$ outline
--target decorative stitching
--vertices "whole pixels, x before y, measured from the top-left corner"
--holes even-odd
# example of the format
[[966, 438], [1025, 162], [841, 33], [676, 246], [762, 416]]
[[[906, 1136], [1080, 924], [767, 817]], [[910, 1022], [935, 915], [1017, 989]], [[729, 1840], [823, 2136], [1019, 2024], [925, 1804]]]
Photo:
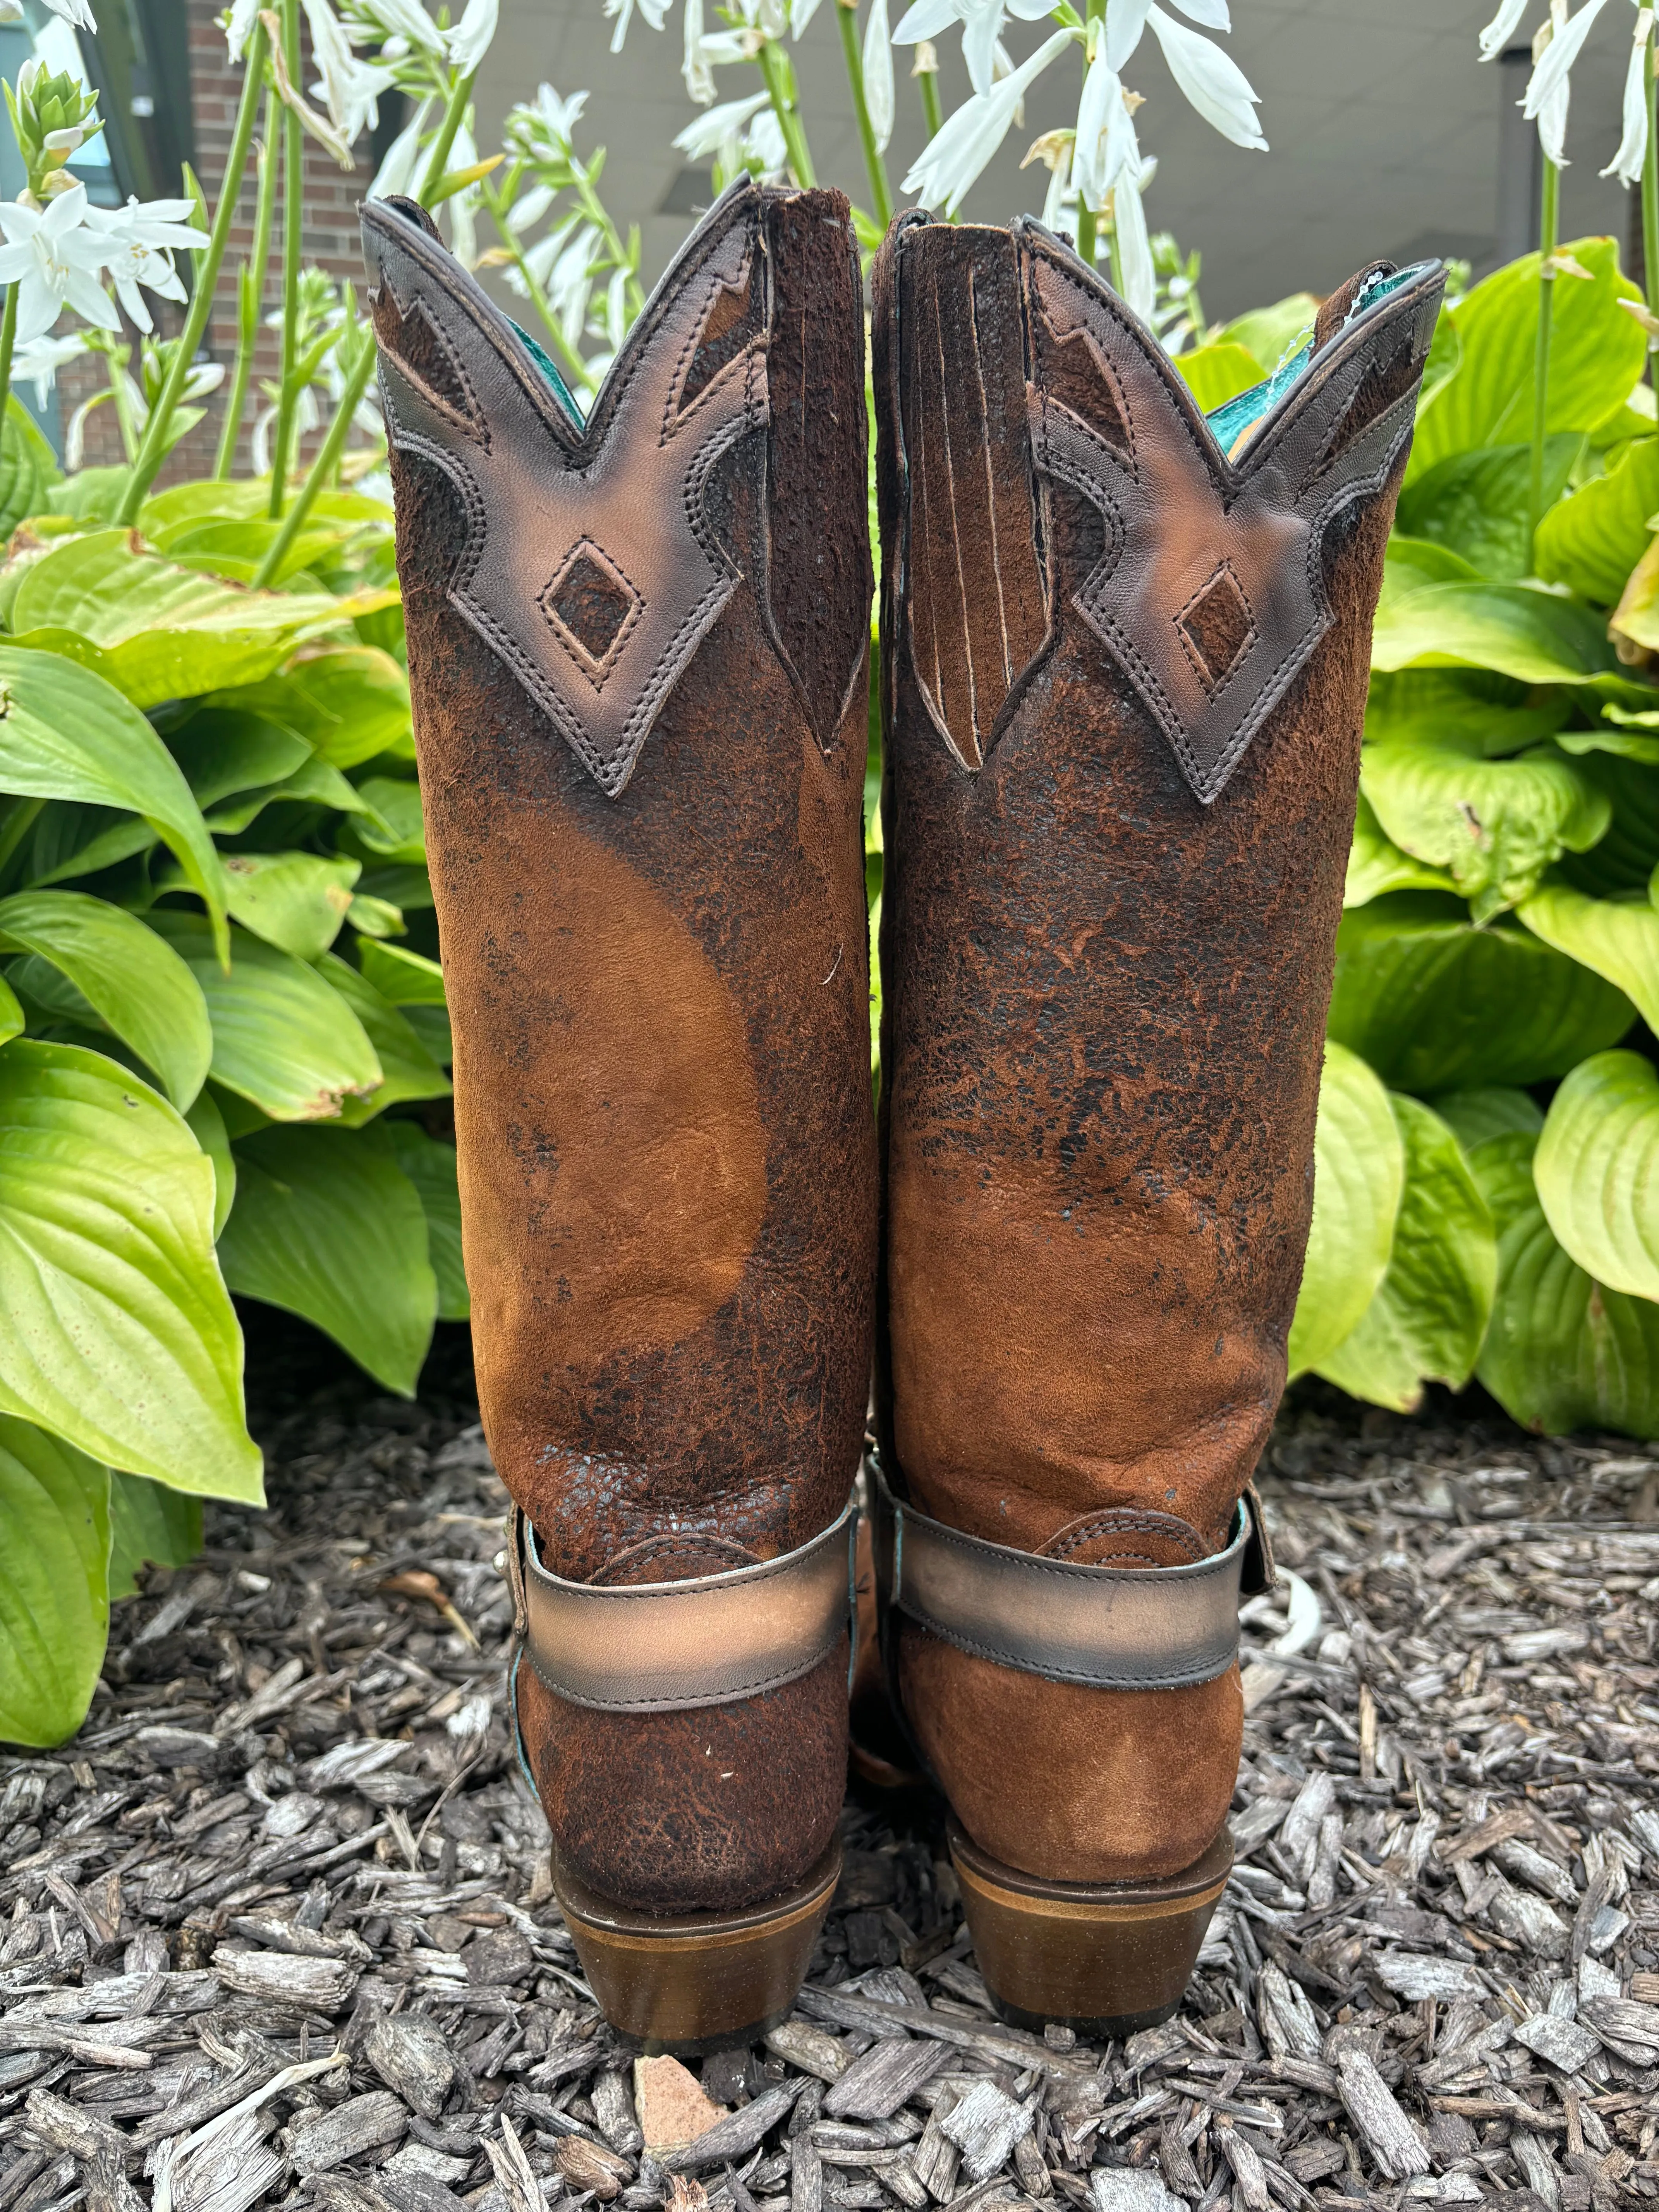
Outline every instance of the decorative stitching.
[[[395, 444], [436, 465], [462, 497], [468, 533], [447, 588], [451, 605], [503, 660], [608, 795], [616, 798], [625, 787], [664, 699], [743, 574], [714, 536], [702, 508], [711, 470], [737, 441], [768, 420], [764, 332], [724, 365], [680, 419], [703, 422], [721, 405], [734, 410], [696, 446], [679, 484], [682, 532], [713, 574], [695, 592], [658, 646], [608, 744], [599, 742], [586, 716], [530, 649], [507, 605], [485, 604], [477, 585], [489, 529], [490, 501], [475, 471], [439, 433], [460, 428], [454, 414], [394, 353], [382, 355], [381, 388]], [[608, 492], [597, 481], [629, 436], [625, 416], [647, 369], [660, 375], [663, 362], [653, 345], [665, 323], [678, 323], [696, 301], [691, 330], [670, 363], [671, 391], [681, 385], [717, 290], [733, 289], [720, 267], [702, 285], [709, 262], [742, 239], [741, 277], [749, 282], [760, 243], [759, 196], [739, 185], [659, 291], [654, 311], [641, 320], [605, 385], [584, 434], [575, 439], [566, 424], [554, 426], [555, 466], [540, 480], [537, 495], [553, 507], [562, 492], [591, 484], [600, 519]], [[488, 343], [526, 392], [526, 370], [494, 324], [501, 319], [477, 287], [420, 234], [386, 233], [388, 220], [369, 218], [365, 229], [382, 253], [400, 252], [436, 287], [438, 299]], [[596, 696], [619, 672], [653, 602], [612, 554], [602, 557], [635, 595], [636, 605], [603, 658], [597, 662], [542, 603], [543, 631], [558, 641], [562, 659]], [[524, 499], [523, 477], [536, 483], [534, 457], [524, 454], [520, 479], [496, 494], [502, 499]], [[648, 548], [667, 565], [674, 559], [673, 533], [664, 532]], [[615, 535], [614, 525], [580, 533], [598, 554], [601, 537]], [[623, 516], [638, 540], [640, 521], [624, 507]], [[657, 593], [659, 619], [676, 611]], [[538, 397], [535, 412], [547, 424], [547, 408]]]
[[[1129, 531], [1124, 494], [1129, 483], [1142, 490], [1137, 469], [1064, 404], [1042, 392], [1033, 393], [1033, 451], [1036, 466], [1079, 490], [1101, 514], [1114, 540], [1073, 594], [1073, 604], [1116, 657], [1167, 737], [1194, 793], [1206, 804], [1218, 793], [1249, 744], [1335, 618], [1322, 586], [1322, 550], [1328, 526], [1342, 508], [1382, 489], [1410, 435], [1416, 390], [1407, 391], [1357, 431], [1339, 456], [1346, 469], [1319, 500], [1310, 497], [1318, 470], [1304, 465], [1293, 492], [1282, 486], [1284, 457], [1297, 436], [1335, 405], [1340, 420], [1375, 356], [1363, 343], [1336, 341], [1332, 359], [1308, 374], [1249, 446], [1237, 467], [1223, 456], [1191, 399], [1153, 356], [1152, 343], [1111, 295], [1086, 283], [1034, 225], [1018, 226], [1025, 265], [1027, 313], [1059, 341], [1052, 288], [1065, 287], [1085, 330], [1091, 318], [1110, 327], [1170, 401], [1166, 412], [1224, 515], [1253, 500], [1295, 516], [1304, 526], [1302, 592], [1308, 618], [1266, 672], [1251, 665], [1263, 638], [1253, 609], [1251, 635], [1218, 680], [1200, 671], [1178, 616], [1176, 635], [1212, 707], [1249, 682], [1250, 696], [1237, 723], [1207, 758], [1194, 746], [1187, 715], [1142, 644], [1107, 605]], [[1412, 314], [1419, 351], [1425, 300], [1405, 292], [1360, 320], [1367, 336], [1395, 326], [1405, 309]], [[1127, 376], [1117, 379], [1133, 448], [1137, 442]]]
[[[585, 535], [571, 549], [538, 599], [556, 638], [598, 693], [616, 665], [627, 641], [645, 610], [645, 597], [625, 572], [590, 538]], [[582, 558], [620, 583], [629, 597], [629, 605], [603, 655], [595, 656], [562, 619], [553, 603], [555, 593]]]

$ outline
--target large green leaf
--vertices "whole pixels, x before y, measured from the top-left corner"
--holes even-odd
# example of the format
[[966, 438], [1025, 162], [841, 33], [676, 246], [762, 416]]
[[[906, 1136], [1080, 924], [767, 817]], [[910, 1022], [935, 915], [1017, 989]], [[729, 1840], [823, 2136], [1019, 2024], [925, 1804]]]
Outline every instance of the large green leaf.
[[1512, 679], [1486, 670], [1414, 668], [1388, 673], [1373, 671], [1369, 688], [1364, 728], [1367, 743], [1415, 742], [1435, 737], [1449, 728], [1479, 738], [1481, 753], [1494, 759], [1522, 752], [1560, 732], [1576, 709], [1573, 694], [1560, 689], [1533, 693]]
[[431, 1139], [413, 1121], [391, 1120], [381, 1126], [400, 1165], [419, 1193], [427, 1218], [429, 1255], [438, 1285], [438, 1319], [448, 1321], [466, 1320], [470, 1315], [470, 1297], [463, 1264], [461, 1222], [455, 1146]]
[[235, 1185], [235, 1166], [223, 1115], [211, 1090], [204, 1087], [187, 1110], [185, 1118], [214, 1170], [215, 1188], [212, 1232], [216, 1243], [233, 1204]]
[[362, 974], [388, 1002], [397, 1006], [445, 1006], [446, 1001], [441, 963], [404, 947], [368, 941], [359, 947]]
[[1492, 583], [1476, 578], [1433, 576], [1419, 557], [1404, 558], [1399, 540], [1391, 548], [1373, 631], [1372, 666], [1385, 672], [1413, 666], [1470, 666], [1491, 670], [1528, 684], [1584, 683], [1618, 665], [1602, 619], [1573, 600], [1528, 586]]
[[26, 1025], [25, 1015], [18, 999], [8, 982], [0, 978], [0, 1046], [21, 1032]]
[[212, 1042], [206, 1004], [192, 972], [166, 942], [136, 917], [103, 900], [77, 892], [33, 890], [0, 901], [0, 948], [38, 955], [60, 971], [113, 1033], [125, 1041], [161, 1079], [161, 1087], [181, 1110], [188, 1108], [206, 1078]]
[[1405, 1152], [1386, 1090], [1363, 1060], [1334, 1042], [1326, 1048], [1316, 1131], [1312, 1221], [1301, 1288], [1288, 1342], [1291, 1376], [1319, 1366], [1356, 1328], [1381, 1284], [1388, 1267], [1404, 1183]]
[[[1525, 441], [1531, 435], [1535, 408], [1534, 363], [1540, 289], [1539, 257], [1533, 253], [1510, 263], [1474, 287], [1442, 319], [1455, 329], [1462, 348], [1457, 368], [1420, 407], [1408, 476], [1413, 483], [1450, 454]], [[1580, 239], [1564, 250], [1590, 277], [1560, 276], [1553, 283], [1546, 425], [1547, 432], [1588, 432], [1620, 408], [1643, 374], [1647, 342], [1639, 326], [1618, 302], [1641, 295], [1619, 271], [1617, 243], [1609, 237]]]
[[1315, 295], [1304, 290], [1263, 308], [1246, 312], [1229, 323], [1216, 334], [1220, 341], [1242, 347], [1259, 362], [1264, 374], [1274, 369], [1288, 352], [1312, 337], [1320, 302]]
[[1221, 339], [1176, 356], [1173, 365], [1188, 386], [1202, 412], [1209, 413], [1221, 407], [1224, 403], [1263, 381], [1272, 364], [1265, 366], [1242, 344]]
[[213, 918], [216, 945], [224, 949], [225, 884], [220, 860], [188, 782], [145, 718], [100, 676], [53, 654], [0, 645], [0, 790], [26, 797], [83, 802], [137, 814], [168, 845]]
[[27, 570], [13, 603], [12, 619], [16, 645], [59, 653], [98, 672], [139, 708], [258, 681], [278, 665], [299, 641], [336, 626], [343, 618], [332, 596], [317, 589], [255, 592], [168, 561], [143, 548], [129, 532], [111, 529], [70, 538]]
[[[234, 479], [202, 479], [171, 486], [147, 500], [139, 516], [139, 528], [150, 543], [164, 550], [204, 526], [219, 521], [246, 522], [268, 515], [270, 487], [269, 477]], [[324, 520], [358, 528], [376, 524], [387, 527], [393, 519], [391, 506], [358, 491], [334, 491], [319, 495], [311, 513]]]
[[[1397, 526], [1402, 533], [1449, 547], [1491, 580], [1514, 582], [1533, 572], [1529, 514], [1531, 459], [1530, 444], [1513, 444], [1449, 455], [1404, 490], [1399, 504]], [[1583, 434], [1567, 433], [1547, 440], [1544, 494], [1547, 503], [1559, 501], [1583, 447]]]
[[1614, 901], [1589, 898], [1561, 881], [1547, 884], [1518, 908], [1519, 919], [1542, 940], [1626, 993], [1650, 1027], [1659, 1027], [1659, 911], [1646, 899]]
[[1495, 1086], [1442, 1093], [1430, 1102], [1437, 1114], [1450, 1127], [1466, 1153], [1491, 1137], [1516, 1133], [1536, 1137], [1544, 1127], [1544, 1114], [1527, 1091], [1516, 1088]]
[[1390, 1102], [1405, 1148], [1406, 1181], [1386, 1275], [1353, 1332], [1319, 1364], [1322, 1375], [1354, 1396], [1404, 1412], [1420, 1404], [1425, 1381], [1437, 1380], [1459, 1389], [1468, 1380], [1484, 1339], [1496, 1291], [1498, 1249], [1491, 1215], [1451, 1127], [1419, 1101], [1395, 1093]]
[[379, 1382], [403, 1395], [413, 1395], [439, 1303], [436, 1281], [430, 1264], [425, 1212], [415, 1187], [377, 1131], [296, 1130], [269, 1131], [239, 1145], [237, 1199], [219, 1247], [228, 1280], [236, 1291], [297, 1314], [327, 1333]]
[[346, 1095], [367, 1095], [383, 1079], [380, 1062], [360, 1021], [337, 993], [308, 964], [239, 928], [232, 932], [233, 962], [228, 974], [218, 969], [202, 918], [185, 911], [158, 908], [150, 914], [150, 923], [191, 966], [207, 1001], [213, 1030], [212, 1076], [217, 1083], [248, 1099], [275, 1121], [306, 1121], [337, 1116]]
[[343, 771], [385, 752], [413, 753], [407, 676], [390, 654], [376, 647], [355, 646], [312, 650], [295, 658], [276, 678], [216, 703], [244, 708], [288, 725], [303, 736], [319, 757]]
[[1345, 915], [1340, 928], [1329, 1034], [1364, 1057], [1389, 1085], [1419, 1095], [1494, 1084], [1526, 1085], [1564, 1073], [1586, 1054], [1615, 1045], [1632, 1025], [1635, 1011], [1622, 992], [1524, 931], [1507, 925], [1474, 927], [1447, 901], [1424, 893], [1394, 894]]
[[332, 945], [348, 914], [360, 866], [355, 860], [299, 852], [230, 854], [225, 859], [231, 916], [254, 935], [305, 961], [314, 961]]
[[319, 972], [341, 994], [362, 1025], [372, 1043], [383, 1072], [383, 1084], [367, 1097], [346, 1101], [341, 1115], [347, 1126], [360, 1126], [394, 1103], [450, 1096], [452, 1084], [404, 1014], [386, 1000], [362, 974], [331, 953], [317, 962]]
[[1554, 1094], [1533, 1164], [1540, 1200], [1557, 1241], [1579, 1266], [1608, 1288], [1651, 1300], [1659, 1299], [1659, 1070], [1635, 1052], [1616, 1051], [1593, 1055], [1573, 1069]]
[[1522, 1133], [1494, 1137], [1474, 1147], [1469, 1164], [1493, 1216], [1498, 1234], [1498, 1290], [1476, 1375], [1516, 1421], [1537, 1430], [1561, 1433], [1579, 1427], [1611, 1428], [1645, 1438], [1659, 1432], [1659, 1304], [1606, 1288], [1577, 1266], [1555, 1239], [1543, 1210], [1533, 1175], [1534, 1137]]
[[374, 810], [375, 817], [355, 822], [349, 826], [352, 838], [366, 852], [385, 861], [403, 865], [424, 864], [426, 858], [425, 836], [419, 787], [413, 781], [374, 776], [360, 786], [362, 799]]
[[1604, 897], [1632, 893], [1645, 895], [1655, 866], [1659, 864], [1659, 777], [1644, 763], [1601, 752], [1577, 754], [1575, 765], [1610, 802], [1612, 820], [1607, 834], [1583, 855], [1565, 854], [1558, 869], [1559, 877], [1588, 895]]
[[1397, 847], [1383, 832], [1376, 813], [1362, 791], [1358, 802], [1356, 826], [1347, 865], [1343, 902], [1345, 907], [1359, 907], [1388, 892], [1404, 890], [1427, 890], [1452, 893], [1454, 887], [1450, 876], [1442, 869], [1428, 867]]
[[143, 1477], [114, 1473], [110, 1482], [111, 1547], [109, 1572], [109, 1597], [113, 1601], [136, 1593], [137, 1570], [147, 1565], [174, 1568], [188, 1565], [203, 1547], [203, 1509], [199, 1498], [181, 1494]]
[[3, 542], [26, 517], [42, 512], [47, 486], [58, 480], [60, 473], [51, 446], [15, 394], [8, 395], [3, 426], [0, 428], [0, 542]]
[[20, 1039], [0, 1050], [0, 1408], [48, 1427], [101, 1460], [188, 1491], [262, 1503], [261, 1459], [242, 1419], [242, 1339], [214, 1255], [212, 1168], [178, 1112], [114, 1062], [91, 1050]]
[[111, 1539], [108, 1469], [61, 1439], [25, 1421], [0, 1415], [0, 1740], [40, 1747], [54, 1746], [72, 1735], [84, 1717], [101, 1667], [108, 1629], [107, 1573]]
[[1361, 787], [1383, 832], [1402, 852], [1448, 872], [1457, 892], [1471, 902], [1476, 921], [1486, 921], [1533, 891], [1543, 872], [1565, 849], [1583, 853], [1603, 835], [1611, 821], [1611, 804], [1588, 775], [1547, 743], [1517, 757], [1488, 759], [1478, 735], [1448, 726], [1431, 737], [1366, 747], [1362, 755]]
[[204, 811], [234, 795], [281, 783], [312, 759], [310, 747], [296, 732], [265, 717], [221, 708], [204, 708], [169, 731], [166, 740]]
[[1650, 541], [1650, 521], [1659, 508], [1659, 436], [1633, 441], [1604, 476], [1595, 477], [1544, 514], [1537, 536], [1537, 573], [1548, 580], [1565, 583], [1574, 591], [1601, 605], [1614, 606]]

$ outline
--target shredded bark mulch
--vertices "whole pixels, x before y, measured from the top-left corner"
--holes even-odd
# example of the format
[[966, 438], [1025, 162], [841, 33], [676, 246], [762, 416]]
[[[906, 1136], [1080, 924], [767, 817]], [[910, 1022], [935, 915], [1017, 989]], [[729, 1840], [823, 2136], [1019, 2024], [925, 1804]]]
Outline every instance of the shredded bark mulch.
[[752, 2051], [636, 2066], [599, 2019], [550, 1893], [544, 1824], [516, 1765], [502, 1681], [509, 1600], [497, 1566], [504, 1498], [467, 1406], [362, 1401], [359, 1382], [267, 1423], [271, 1510], [214, 1510], [204, 1556], [118, 1606], [107, 1666], [84, 1730], [59, 1753], [0, 1756], [0, 2210], [240, 2212], [260, 2202], [347, 2212], [523, 2212], [596, 2201], [635, 2212], [831, 2212], [838, 2207], [1121, 2212], [1480, 2203], [1577, 2212], [1659, 2200], [1659, 1458], [1621, 1441], [1540, 1443], [1503, 1424], [1358, 1415], [1316, 1389], [1286, 1409], [1263, 1479], [1280, 1564], [1297, 1578], [1249, 1609], [1245, 1761], [1233, 1813], [1239, 1860], [1179, 2017], [1109, 2047], [1004, 2027], [988, 2007], [934, 1814], [910, 1801], [848, 1801], [846, 1876], [793, 2019]]

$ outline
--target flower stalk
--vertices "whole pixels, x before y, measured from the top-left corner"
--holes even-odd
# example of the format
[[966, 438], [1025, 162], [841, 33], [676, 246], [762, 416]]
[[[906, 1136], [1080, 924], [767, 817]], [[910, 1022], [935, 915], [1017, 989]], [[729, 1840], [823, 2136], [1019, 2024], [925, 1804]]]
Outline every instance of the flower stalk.
[[836, 0], [842, 51], [872, 196], [872, 211], [881, 229], [884, 232], [891, 219], [893, 206], [891, 190], [870, 112], [859, 44], [856, 0]]
[[930, 140], [937, 135], [942, 126], [943, 116], [938, 85], [938, 67], [937, 52], [931, 40], [919, 42], [912, 73], [916, 82]]
[[[1077, 249], [1080, 258], [1091, 269], [1096, 265], [1097, 252], [1097, 211], [1089, 206], [1084, 195], [1079, 192], [1078, 208], [1078, 229]], [[1100, 31], [1093, 35], [1098, 40], [1104, 37], [1107, 0], [1087, 0], [1086, 21], [1100, 23]], [[1090, 64], [1091, 46], [1086, 41], [1084, 50], [1085, 84]], [[1119, 281], [1115, 269], [1115, 282]]]
[[448, 159], [471, 97], [477, 71], [459, 76], [451, 88], [438, 132], [433, 143], [418, 197], [422, 205], [433, 206], [437, 188], [446, 171]]
[[256, 25], [248, 42], [244, 82], [224, 178], [210, 238], [192, 292], [184, 326], [149, 416], [116, 520], [120, 526], [131, 528], [168, 448], [168, 432], [208, 320], [251, 148], [263, 83], [265, 36], [262, 25]]
[[[278, 403], [271, 448], [271, 483], [268, 512], [273, 519], [283, 515], [288, 471], [294, 444], [299, 390], [295, 372], [300, 319], [300, 281], [303, 215], [303, 126], [294, 105], [284, 103], [283, 141], [283, 201], [282, 348]], [[297, 88], [300, 81], [299, 0], [282, 0], [282, 61], [290, 84]]]
[[1560, 171], [1553, 161], [1547, 158], [1544, 161], [1540, 228], [1540, 305], [1534, 362], [1534, 403], [1528, 501], [1529, 565], [1535, 568], [1535, 537], [1544, 514], [1545, 447], [1547, 425], [1548, 377], [1556, 275], [1554, 262], [1559, 240]]
[[1647, 76], [1648, 125], [1641, 178], [1644, 291], [1650, 315], [1659, 316], [1659, 39], [1650, 43]]
[[816, 187], [817, 179], [800, 114], [794, 72], [785, 49], [776, 40], [765, 39], [756, 58], [781, 133], [798, 186], [807, 191]]
[[0, 426], [3, 425], [9, 412], [12, 364], [15, 352], [19, 307], [19, 286], [15, 283], [7, 288], [3, 313], [0, 315]]
[[276, 97], [274, 91], [266, 94], [264, 142], [258, 152], [255, 231], [250, 258], [240, 272], [237, 351], [213, 473], [216, 479], [225, 480], [230, 476], [251, 379], [272, 235], [277, 162], [276, 156]]

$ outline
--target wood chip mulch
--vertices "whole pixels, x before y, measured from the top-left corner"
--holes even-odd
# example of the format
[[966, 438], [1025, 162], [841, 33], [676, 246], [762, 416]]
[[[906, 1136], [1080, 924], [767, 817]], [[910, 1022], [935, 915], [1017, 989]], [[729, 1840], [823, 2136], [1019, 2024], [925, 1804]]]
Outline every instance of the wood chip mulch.
[[1109, 2047], [1003, 2027], [988, 2008], [934, 1818], [908, 1802], [849, 1801], [846, 1878], [793, 2018], [758, 2048], [696, 2063], [635, 2062], [599, 2020], [548, 1887], [544, 1825], [514, 1761], [502, 1686], [509, 1601], [496, 1566], [504, 1498], [465, 1408], [363, 1401], [338, 1389], [267, 1427], [272, 1510], [212, 1512], [204, 1557], [118, 1607], [108, 1664], [84, 1730], [58, 1753], [0, 1755], [0, 2211], [241, 2212], [259, 2203], [349, 2212], [522, 2212], [595, 2203], [633, 2212], [833, 2212], [839, 2207], [1117, 2212], [1479, 2203], [1574, 2212], [1659, 2201], [1659, 1459], [1620, 1441], [1541, 1443], [1501, 1425], [1357, 1416], [1312, 1392], [1283, 1416], [1264, 1482], [1281, 1565], [1296, 1576], [1247, 1625], [1245, 1762], [1233, 1814], [1239, 1861], [1178, 2018]]

